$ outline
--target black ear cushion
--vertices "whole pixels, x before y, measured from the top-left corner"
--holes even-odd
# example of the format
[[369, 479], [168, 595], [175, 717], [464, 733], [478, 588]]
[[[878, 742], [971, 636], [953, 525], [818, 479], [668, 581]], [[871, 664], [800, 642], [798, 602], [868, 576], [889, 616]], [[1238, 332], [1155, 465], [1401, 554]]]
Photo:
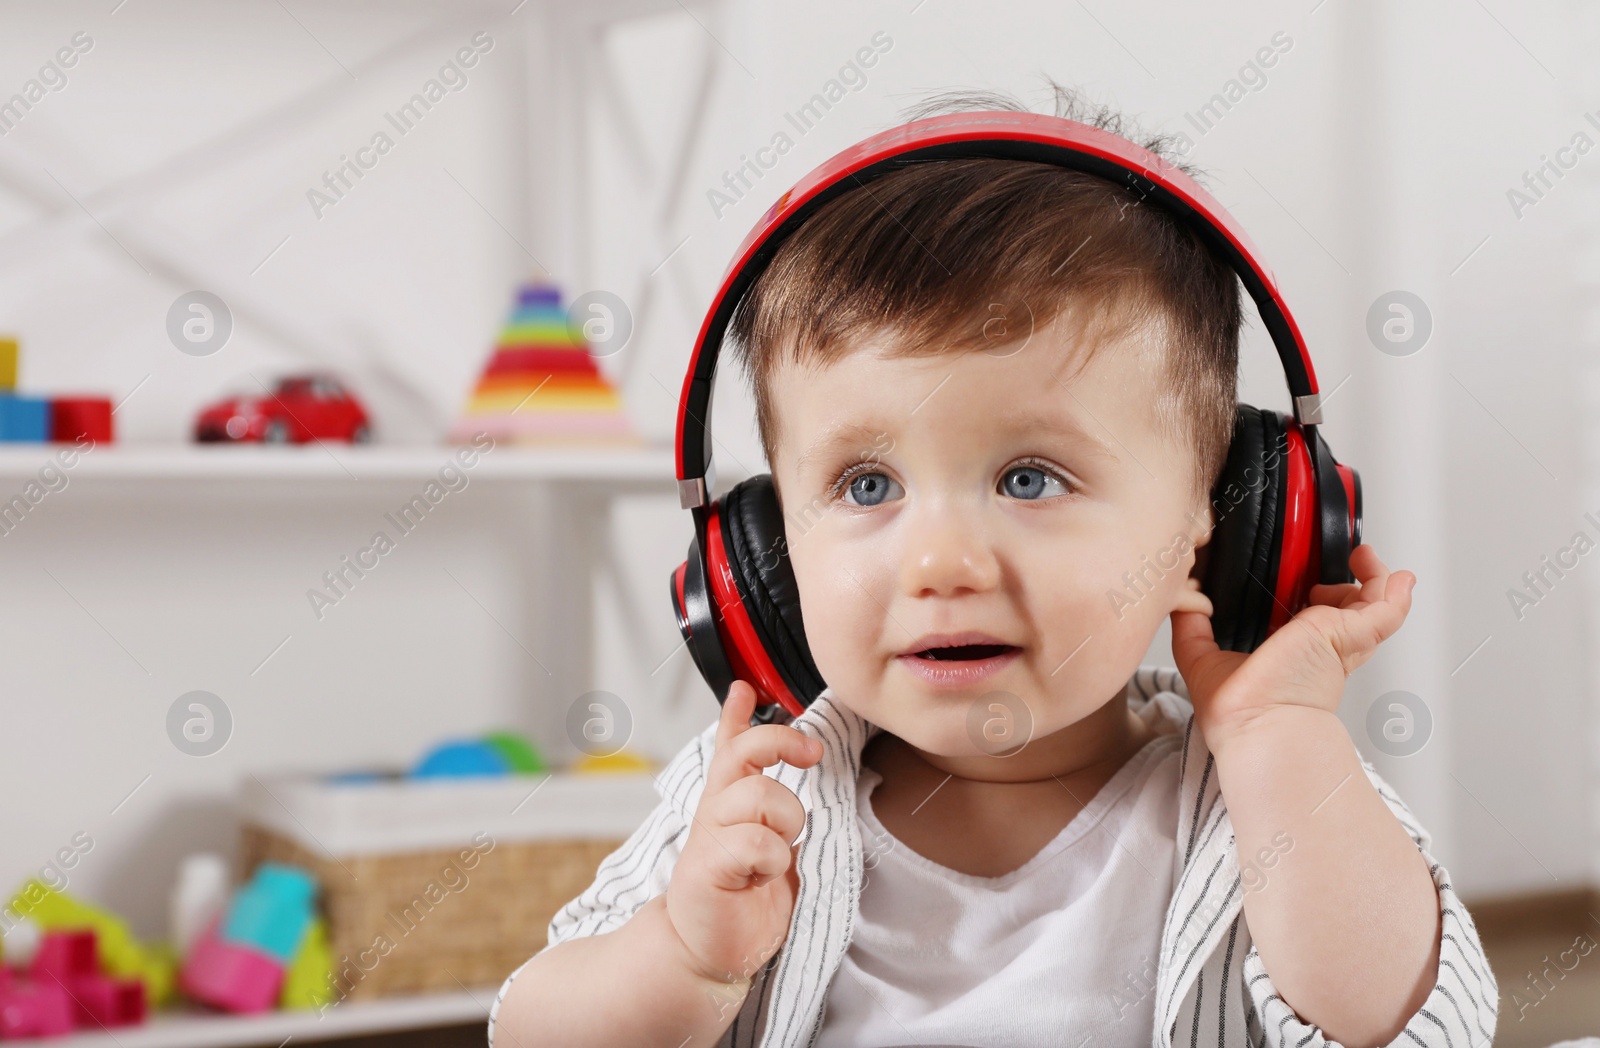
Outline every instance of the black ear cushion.
[[1255, 545], [1250, 562], [1249, 574], [1240, 580], [1239, 587], [1246, 595], [1246, 604], [1241, 621], [1241, 636], [1247, 645], [1239, 650], [1254, 651], [1266, 638], [1274, 604], [1282, 543], [1283, 509], [1287, 501], [1288, 445], [1285, 417], [1274, 411], [1261, 409], [1263, 445], [1261, 468], [1265, 476], [1255, 533]]
[[1236, 413], [1234, 431], [1225, 465], [1212, 490], [1213, 525], [1202, 588], [1213, 604], [1212, 625], [1218, 647], [1228, 650], [1238, 650], [1243, 595], [1238, 585], [1255, 547], [1255, 525], [1259, 517], [1261, 494], [1259, 488], [1248, 483], [1244, 476], [1245, 467], [1252, 461], [1259, 461], [1262, 445], [1260, 412], [1248, 405], [1240, 404]]
[[805, 636], [797, 585], [791, 566], [782, 515], [770, 475], [761, 473], [734, 486], [720, 501], [728, 559], [736, 586], [770, 657], [799, 702], [807, 706], [826, 687], [814, 663]]
[[1286, 464], [1282, 446], [1283, 432], [1277, 413], [1239, 403], [1228, 458], [1212, 492], [1214, 525], [1202, 588], [1213, 604], [1212, 629], [1221, 649], [1250, 652], [1265, 639], [1277, 566], [1276, 545], [1281, 527], [1279, 512], [1285, 493]]

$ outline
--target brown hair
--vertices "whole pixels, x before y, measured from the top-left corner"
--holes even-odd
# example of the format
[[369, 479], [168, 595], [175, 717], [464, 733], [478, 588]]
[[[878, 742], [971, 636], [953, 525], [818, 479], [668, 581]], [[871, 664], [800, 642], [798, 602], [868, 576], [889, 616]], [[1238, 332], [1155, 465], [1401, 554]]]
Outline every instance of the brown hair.
[[[1163, 338], [1161, 388], [1152, 409], [1156, 431], [1185, 445], [1195, 457], [1194, 495], [1205, 496], [1222, 469], [1234, 427], [1240, 307], [1238, 276], [1194, 234], [1165, 210], [1140, 204], [1138, 195], [1107, 180], [1044, 163], [991, 159], [961, 159], [916, 163], [832, 199], [786, 240], [739, 304], [728, 328], [733, 348], [751, 383], [762, 447], [772, 463], [778, 427], [767, 383], [782, 354], [794, 365], [831, 364], [866, 336], [890, 333], [894, 355], [929, 355], [960, 349], [993, 348], [998, 315], [1013, 339], [1066, 313], [1090, 326], [1116, 320], [1128, 334], [1143, 329]], [[1171, 139], [1125, 134], [1123, 118], [1105, 107], [1089, 108], [1076, 94], [1052, 82], [1057, 114], [1127, 137], [1195, 176], [1197, 171], [1172, 156]], [[997, 94], [944, 94], [916, 106], [909, 118], [973, 109], [1024, 110], [1017, 102]], [[1080, 368], [1100, 340], [1088, 339]]]

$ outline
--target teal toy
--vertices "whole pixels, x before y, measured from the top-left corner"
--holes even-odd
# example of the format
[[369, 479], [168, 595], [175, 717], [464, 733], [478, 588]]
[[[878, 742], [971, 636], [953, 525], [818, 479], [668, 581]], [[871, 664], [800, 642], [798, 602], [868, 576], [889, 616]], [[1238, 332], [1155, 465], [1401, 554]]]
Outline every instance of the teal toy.
[[292, 961], [314, 916], [313, 907], [317, 886], [315, 879], [300, 867], [265, 861], [257, 867], [250, 882], [240, 890], [226, 916], [219, 936], [224, 942], [252, 946], [270, 955], [286, 966]]

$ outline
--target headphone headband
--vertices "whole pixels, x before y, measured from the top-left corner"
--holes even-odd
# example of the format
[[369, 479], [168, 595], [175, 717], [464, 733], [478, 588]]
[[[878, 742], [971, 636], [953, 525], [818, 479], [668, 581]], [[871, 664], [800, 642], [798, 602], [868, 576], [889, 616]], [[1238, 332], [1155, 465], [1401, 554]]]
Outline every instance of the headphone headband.
[[1228, 212], [1190, 176], [1150, 151], [1115, 134], [1060, 117], [1004, 110], [953, 113], [910, 122], [872, 136], [835, 155], [778, 198], [743, 241], [724, 277], [702, 324], [681, 393], [676, 436], [676, 467], [681, 508], [707, 507], [711, 502], [710, 414], [715, 372], [726, 329], [741, 298], [767, 266], [783, 241], [826, 202], [889, 172], [919, 162], [968, 158], [991, 158], [1044, 162], [1105, 178], [1155, 202], [1200, 235], [1207, 245], [1230, 264], [1255, 302], [1284, 368], [1296, 420], [1304, 427], [1321, 424], [1320, 396], [1312, 363], [1302, 335], [1272, 275], [1241, 228]]

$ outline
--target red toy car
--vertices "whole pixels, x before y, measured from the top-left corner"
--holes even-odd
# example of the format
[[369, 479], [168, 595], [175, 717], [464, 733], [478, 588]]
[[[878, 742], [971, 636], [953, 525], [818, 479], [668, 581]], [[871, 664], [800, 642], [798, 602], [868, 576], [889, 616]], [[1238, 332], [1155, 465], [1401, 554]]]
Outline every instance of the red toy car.
[[270, 394], [231, 397], [203, 407], [196, 421], [195, 438], [200, 442], [302, 443], [323, 439], [365, 443], [371, 440], [370, 420], [363, 406], [334, 377], [313, 374], [289, 376], [281, 379]]

